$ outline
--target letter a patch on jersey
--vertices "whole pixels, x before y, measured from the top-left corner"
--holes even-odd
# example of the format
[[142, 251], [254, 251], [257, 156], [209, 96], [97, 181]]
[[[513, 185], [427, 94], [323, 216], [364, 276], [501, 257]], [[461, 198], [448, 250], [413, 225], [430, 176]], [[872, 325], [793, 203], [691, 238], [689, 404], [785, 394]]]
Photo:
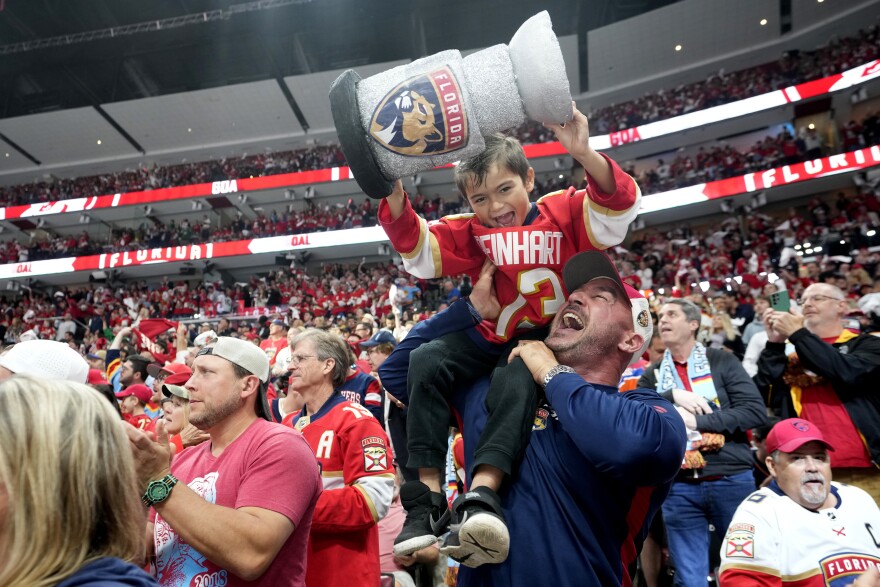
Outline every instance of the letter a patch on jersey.
[[364, 456], [364, 470], [369, 473], [374, 472], [385, 472], [388, 468], [388, 462], [387, 451], [384, 440], [378, 437], [367, 437], [362, 440], [362, 444]]

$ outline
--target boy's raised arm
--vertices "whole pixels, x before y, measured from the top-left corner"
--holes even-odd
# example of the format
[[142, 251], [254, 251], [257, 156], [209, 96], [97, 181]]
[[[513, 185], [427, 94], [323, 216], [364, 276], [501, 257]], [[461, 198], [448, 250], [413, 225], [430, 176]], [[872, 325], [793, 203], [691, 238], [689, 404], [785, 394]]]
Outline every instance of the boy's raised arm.
[[405, 193], [400, 178], [393, 183], [393, 191], [385, 198], [392, 220], [396, 220], [403, 213], [405, 206]]
[[613, 194], [616, 190], [616, 184], [610, 163], [589, 145], [590, 134], [587, 117], [577, 109], [576, 105], [572, 101], [573, 119], [564, 125], [549, 124], [545, 126], [552, 130], [563, 147], [580, 163], [602, 193]]

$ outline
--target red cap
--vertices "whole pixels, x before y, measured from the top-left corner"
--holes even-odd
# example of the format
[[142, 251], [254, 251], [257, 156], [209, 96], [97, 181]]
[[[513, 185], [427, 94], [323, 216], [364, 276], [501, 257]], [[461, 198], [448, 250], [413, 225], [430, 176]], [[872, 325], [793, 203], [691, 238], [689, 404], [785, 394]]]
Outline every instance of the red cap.
[[106, 378], [105, 374], [101, 370], [97, 369], [89, 369], [87, 380], [88, 385], [109, 385], [109, 382]]
[[164, 383], [174, 385], [182, 385], [191, 378], [192, 374], [191, 368], [184, 364], [180, 363], [170, 363], [161, 368], [158, 373], [167, 374], [163, 382]]
[[805, 420], [797, 418], [791, 418], [779, 422], [773, 426], [766, 439], [766, 447], [768, 454], [778, 450], [782, 452], [789, 453], [811, 441], [817, 441], [823, 444], [830, 450], [834, 450], [833, 446], [825, 440], [821, 432], [817, 426]]
[[153, 394], [151, 389], [143, 384], [134, 384], [115, 394], [117, 398], [122, 399], [133, 395], [145, 404], [150, 402]]

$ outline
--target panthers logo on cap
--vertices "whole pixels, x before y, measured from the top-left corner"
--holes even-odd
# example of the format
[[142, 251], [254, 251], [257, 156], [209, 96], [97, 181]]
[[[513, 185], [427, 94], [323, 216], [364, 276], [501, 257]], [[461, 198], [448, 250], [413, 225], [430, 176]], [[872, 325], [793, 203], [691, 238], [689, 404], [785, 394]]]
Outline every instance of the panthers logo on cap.
[[381, 100], [372, 117], [370, 127], [370, 135], [384, 147], [400, 155], [415, 156], [437, 155], [461, 149], [468, 144], [468, 125], [460, 85], [449, 67], [444, 67], [407, 79], [393, 89]]
[[810, 427], [808, 422], [801, 420], [797, 420], [792, 422], [792, 426], [797, 430], [801, 432], [807, 432]]

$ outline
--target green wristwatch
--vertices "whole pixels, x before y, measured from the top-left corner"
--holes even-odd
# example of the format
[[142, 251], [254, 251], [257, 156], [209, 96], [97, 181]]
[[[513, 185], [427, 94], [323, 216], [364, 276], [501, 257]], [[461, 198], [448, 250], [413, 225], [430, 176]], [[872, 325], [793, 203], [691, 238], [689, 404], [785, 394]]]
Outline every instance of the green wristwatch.
[[161, 479], [153, 481], [149, 483], [145, 492], [142, 497], [142, 501], [146, 506], [150, 507], [155, 504], [163, 502], [169, 497], [174, 486], [179, 482], [173, 475], [169, 474]]

